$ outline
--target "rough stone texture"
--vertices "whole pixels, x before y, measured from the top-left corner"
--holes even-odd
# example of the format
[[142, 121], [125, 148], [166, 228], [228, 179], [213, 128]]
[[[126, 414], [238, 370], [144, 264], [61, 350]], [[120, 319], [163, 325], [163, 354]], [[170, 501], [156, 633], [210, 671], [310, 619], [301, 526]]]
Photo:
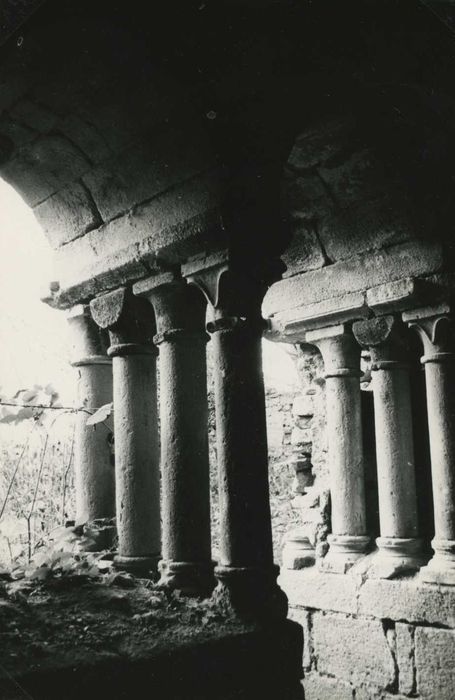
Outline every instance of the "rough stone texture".
[[103, 223], [88, 190], [81, 183], [75, 183], [48, 198], [34, 209], [35, 216], [43, 228], [49, 242], [53, 248], [57, 248], [86, 233], [90, 230], [98, 227]]
[[323, 574], [313, 567], [302, 571], [290, 571], [282, 570], [280, 577], [280, 584], [287, 593], [291, 606], [297, 605], [322, 610], [329, 610], [353, 614], [357, 613], [357, 588], [356, 581], [353, 577], [336, 574]]
[[289, 611], [288, 618], [299, 624], [303, 630], [303, 641], [304, 639], [302, 665], [305, 670], [310, 670], [312, 663], [311, 631], [311, 613], [307, 611], [296, 608], [291, 608]]
[[408, 695], [415, 691], [415, 671], [414, 648], [414, 637], [415, 627], [399, 622], [395, 624], [396, 642], [396, 650], [399, 678], [399, 691], [405, 695]]
[[366, 581], [359, 591], [358, 602], [358, 613], [364, 615], [372, 615], [379, 618], [387, 619], [404, 620], [411, 622], [455, 626], [455, 591], [450, 587], [432, 586], [419, 584], [418, 579], [414, 578], [409, 580], [385, 581]]
[[353, 619], [331, 614], [316, 613], [312, 620], [312, 628], [314, 651], [318, 671], [357, 685], [368, 683], [386, 688], [392, 685], [396, 678], [394, 659], [381, 622], [372, 620], [358, 619]]
[[[149, 275], [148, 260], [158, 257], [169, 263], [175, 263], [193, 253], [208, 241], [209, 233], [213, 234], [211, 245], [215, 245], [218, 238], [216, 228], [219, 224], [219, 215], [216, 210], [218, 181], [215, 173], [204, 178], [197, 178], [155, 198], [149, 203], [137, 208], [134, 212], [114, 220], [98, 229], [90, 232], [65, 246], [56, 253], [55, 264], [58, 270], [61, 289], [69, 297], [77, 293], [80, 287], [86, 288], [89, 294], [111, 289], [123, 283], [122, 270], [126, 265], [130, 281]], [[136, 265], [137, 273], [131, 267]]]
[[0, 175], [14, 186], [28, 205], [34, 207], [73, 180], [78, 178], [91, 167], [86, 157], [65, 138], [59, 135], [46, 135], [41, 138], [22, 148], [14, 158], [0, 167]]
[[19, 123], [35, 131], [42, 133], [47, 133], [54, 127], [58, 119], [56, 115], [43, 106], [36, 103], [28, 99], [23, 99], [16, 103], [10, 113], [10, 115], [14, 122]]
[[305, 691], [305, 700], [353, 700], [353, 687], [336, 679], [321, 675], [317, 673], [310, 673], [305, 675], [305, 679], [302, 683]]
[[264, 300], [263, 311], [268, 316], [297, 307], [310, 301], [314, 303], [354, 291], [365, 290], [380, 284], [412, 275], [417, 276], [438, 271], [443, 265], [442, 247], [438, 244], [419, 241], [390, 247], [379, 252], [362, 254], [346, 261], [342, 261], [326, 267], [322, 270], [310, 272], [292, 277], [276, 283], [269, 290]]
[[455, 631], [417, 627], [415, 634], [415, 650], [417, 685], [417, 691], [426, 700], [452, 700], [454, 696], [455, 680]]
[[83, 179], [90, 191], [104, 220], [108, 221], [142, 202], [150, 199], [178, 183], [186, 180], [208, 167], [207, 159], [204, 155], [204, 148], [201, 142], [201, 137], [196, 131], [190, 143], [182, 132], [167, 127], [156, 130], [147, 141], [128, 148], [113, 159], [87, 174]]
[[399, 580], [367, 580], [363, 583], [361, 577], [323, 573], [314, 567], [300, 571], [281, 571], [280, 584], [287, 593], [291, 606], [296, 606], [354, 614], [363, 616], [404, 621], [409, 623], [450, 626], [455, 628], [455, 591], [449, 586], [420, 585], [417, 577]]

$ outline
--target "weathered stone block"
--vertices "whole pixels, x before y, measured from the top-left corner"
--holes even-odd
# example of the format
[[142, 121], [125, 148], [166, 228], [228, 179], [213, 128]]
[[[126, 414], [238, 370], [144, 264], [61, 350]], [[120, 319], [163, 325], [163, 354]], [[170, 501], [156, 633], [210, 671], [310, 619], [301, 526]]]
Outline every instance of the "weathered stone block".
[[[211, 245], [215, 246], [219, 242], [217, 225], [219, 221], [216, 205], [217, 176], [213, 173], [206, 177], [193, 180], [172, 191], [156, 198], [125, 217], [121, 217], [75, 240], [59, 249], [56, 255], [56, 261], [63, 298], [72, 300], [76, 292], [81, 294], [81, 287], [86, 288], [88, 297], [92, 296], [92, 289], [102, 292], [129, 281], [127, 275], [131, 274], [130, 281], [146, 276], [148, 268], [159, 258], [162, 262], [177, 263], [203, 246], [209, 250]], [[211, 235], [211, 240], [206, 239], [209, 231]]]
[[417, 627], [415, 634], [415, 652], [417, 691], [426, 700], [452, 700], [455, 696], [455, 632], [441, 629]]
[[305, 700], [352, 700], [353, 696], [353, 688], [349, 685], [341, 681], [314, 673], [306, 674], [303, 684], [305, 692]]
[[336, 263], [317, 271], [312, 271], [279, 281], [272, 286], [265, 297], [263, 307], [265, 315], [274, 315], [281, 311], [292, 309], [307, 303], [313, 303], [355, 291], [365, 290], [378, 285], [405, 277], [428, 274], [440, 270], [444, 262], [442, 246], [434, 242], [415, 241], [390, 247], [380, 251], [356, 256], [349, 260]]
[[414, 648], [414, 627], [403, 623], [397, 622], [395, 627], [396, 639], [396, 655], [398, 667], [399, 681], [399, 691], [405, 695], [412, 693], [415, 689], [415, 671]]
[[101, 226], [102, 222], [88, 190], [82, 184], [76, 183], [51, 196], [34, 209], [35, 216], [43, 228], [51, 247], [56, 248], [75, 239], [93, 229]]
[[69, 141], [58, 135], [48, 135], [23, 147], [14, 158], [1, 166], [0, 171], [1, 176], [14, 187], [28, 204], [33, 207], [42, 202], [48, 197], [62, 188], [71, 181], [78, 179], [82, 173], [90, 169], [90, 164], [78, 149], [74, 148]]
[[60, 122], [58, 126], [60, 131], [64, 134], [86, 154], [92, 162], [97, 163], [113, 154], [105, 140], [103, 133], [94, 128], [93, 126], [76, 115], [70, 115]]
[[289, 608], [288, 618], [296, 622], [302, 626], [303, 630], [303, 639], [304, 643], [303, 648], [303, 654], [302, 665], [305, 670], [310, 669], [312, 660], [311, 649], [311, 615], [308, 611], [297, 608]]
[[142, 141], [138, 144], [130, 147], [117, 156], [86, 175], [84, 181], [90, 190], [104, 221], [108, 221], [122, 213], [129, 211], [132, 207], [152, 198], [179, 182], [183, 182], [193, 175], [207, 168], [207, 159], [204, 155], [204, 149], [194, 134], [194, 141], [188, 142], [181, 132], [162, 129], [151, 136], [147, 142]]
[[358, 685], [364, 683], [376, 685], [384, 689], [391, 686], [395, 680], [395, 665], [391, 649], [382, 625], [380, 621], [348, 618], [337, 615], [315, 613], [312, 619], [312, 629], [314, 653], [316, 660], [318, 671]]
[[287, 594], [290, 605], [355, 614], [357, 610], [356, 598], [357, 594], [356, 582], [353, 577], [335, 574], [320, 573], [316, 568], [299, 571], [282, 571], [279, 580], [280, 585]]
[[423, 622], [431, 624], [443, 624], [455, 627], [455, 590], [448, 586], [444, 587], [431, 586], [420, 583], [418, 577], [408, 580], [367, 580], [360, 589], [358, 601], [358, 612], [362, 615], [371, 615], [378, 618], [386, 619], [405, 620], [409, 622]]
[[306, 393], [299, 395], [295, 398], [293, 403], [292, 410], [293, 415], [298, 417], [305, 416], [313, 416], [314, 412], [314, 394]]
[[310, 428], [295, 427], [292, 431], [291, 438], [291, 444], [295, 445], [306, 444], [311, 443], [312, 437], [312, 432]]
[[47, 133], [54, 127], [58, 119], [56, 115], [46, 108], [33, 102], [28, 99], [23, 99], [18, 102], [10, 112], [13, 121], [17, 121], [21, 124], [41, 133]]

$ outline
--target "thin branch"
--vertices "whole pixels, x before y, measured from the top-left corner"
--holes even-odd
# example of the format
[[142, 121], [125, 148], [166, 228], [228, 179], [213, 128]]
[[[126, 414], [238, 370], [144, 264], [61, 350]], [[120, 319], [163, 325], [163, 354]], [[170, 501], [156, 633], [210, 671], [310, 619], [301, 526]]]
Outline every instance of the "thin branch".
[[36, 428], [36, 424], [35, 424], [29, 434], [24, 444], [23, 448], [15, 466], [10, 482], [8, 486], [5, 498], [0, 511], [0, 521], [4, 513], [13, 484], [18, 470], [26, 449], [28, 447], [33, 430]]

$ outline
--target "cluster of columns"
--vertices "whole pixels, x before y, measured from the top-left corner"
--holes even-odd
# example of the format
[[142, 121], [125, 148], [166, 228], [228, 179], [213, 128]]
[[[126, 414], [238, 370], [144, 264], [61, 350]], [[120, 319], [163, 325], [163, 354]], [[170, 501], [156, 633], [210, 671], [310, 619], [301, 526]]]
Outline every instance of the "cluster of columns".
[[[194, 261], [177, 274], [165, 272], [136, 283], [132, 289], [122, 288], [93, 299], [86, 321], [110, 336], [110, 346], [103, 360], [107, 368], [112, 360], [115, 448], [115, 488], [118, 547], [115, 564], [118, 568], [144, 574], [159, 568], [160, 585], [190, 594], [209, 594], [217, 584], [216, 594], [235, 608], [250, 613], [285, 616], [288, 602], [276, 583], [278, 571], [273, 559], [268, 483], [268, 464], [264, 392], [261, 361], [261, 341], [264, 325], [261, 315], [261, 304], [267, 285], [234, 271], [226, 254]], [[212, 338], [214, 353], [221, 550], [217, 567], [211, 557], [209, 465], [208, 453], [206, 354], [207, 330]], [[82, 473], [80, 477], [88, 493], [98, 479], [98, 466], [91, 467], [96, 473]], [[156, 359], [159, 352], [159, 388], [156, 384]], [[206, 325], [207, 301], [210, 319]]]
[[[321, 565], [326, 571], [345, 572], [360, 560], [368, 563], [368, 575], [389, 578], [401, 572], [420, 569], [420, 578], [427, 582], [455, 585], [455, 354], [452, 320], [448, 305], [348, 323], [305, 332], [300, 341], [318, 346], [324, 360], [327, 398], [327, 425], [332, 515], [332, 533], [329, 537], [329, 550]], [[416, 330], [421, 339], [424, 353], [421, 359], [425, 369], [435, 520], [434, 556], [424, 567], [423, 544], [419, 536], [413, 438], [409, 353], [409, 329]], [[365, 554], [372, 549], [366, 526], [362, 434], [360, 404], [360, 355], [363, 348], [370, 352], [374, 399], [380, 530], [374, 554], [365, 559]]]

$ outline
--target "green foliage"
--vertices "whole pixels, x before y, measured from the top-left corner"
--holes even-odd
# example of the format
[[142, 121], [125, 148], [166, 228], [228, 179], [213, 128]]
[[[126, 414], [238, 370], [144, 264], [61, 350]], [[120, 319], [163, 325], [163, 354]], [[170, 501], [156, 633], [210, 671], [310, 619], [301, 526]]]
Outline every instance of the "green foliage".
[[89, 547], [95, 543], [76, 527], [59, 527], [51, 535], [49, 544], [40, 547], [28, 563], [12, 568], [12, 578], [43, 582], [51, 579], [76, 576], [95, 577], [100, 576], [99, 561], [107, 554], [103, 552], [92, 553], [83, 551], [84, 547]]

